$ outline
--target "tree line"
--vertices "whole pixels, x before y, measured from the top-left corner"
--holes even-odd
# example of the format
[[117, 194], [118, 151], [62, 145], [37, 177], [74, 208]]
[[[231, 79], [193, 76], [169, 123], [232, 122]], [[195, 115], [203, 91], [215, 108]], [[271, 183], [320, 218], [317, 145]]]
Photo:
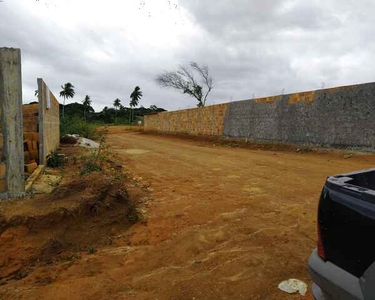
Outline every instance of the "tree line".
[[[97, 114], [91, 106], [92, 102], [90, 95], [86, 95], [81, 104], [79, 103], [65, 104], [66, 99], [73, 99], [75, 95], [74, 85], [68, 82], [61, 86], [61, 90], [59, 95], [63, 98], [62, 113], [62, 118], [65, 119], [65, 113], [69, 116], [80, 114], [85, 121], [95, 121], [109, 123], [132, 123], [145, 114], [160, 112], [165, 110], [152, 105], [148, 108], [141, 107], [137, 108], [143, 95], [140, 87], [136, 86], [130, 95], [129, 107], [123, 106], [120, 99], [116, 98], [113, 102], [113, 107], [104, 107], [102, 111]], [[179, 65], [176, 71], [164, 71], [155, 77], [156, 84], [164, 88], [172, 88], [195, 99], [198, 107], [205, 107], [208, 96], [214, 87], [213, 83], [213, 79], [210, 74], [208, 66], [199, 64], [191, 61], [189, 65]], [[39, 90], [35, 90], [35, 96], [37, 96]]]
[[[78, 102], [72, 103], [66, 105], [65, 103], [67, 99], [73, 99], [75, 95], [74, 85], [68, 81], [67, 83], [61, 86], [61, 90], [59, 96], [63, 98], [63, 104], [60, 104], [60, 113], [63, 120], [66, 118], [71, 119], [76, 118], [85, 120], [87, 122], [97, 122], [109, 124], [110, 123], [128, 123], [130, 124], [141, 119], [145, 115], [165, 111], [165, 109], [152, 105], [148, 108], [141, 106], [138, 108], [139, 103], [143, 95], [140, 87], [136, 86], [130, 96], [129, 107], [123, 106], [121, 100], [117, 97], [113, 102], [113, 106], [111, 107], [105, 106], [100, 112], [96, 112], [92, 107], [92, 101], [90, 96], [86, 95], [84, 99], [79, 104]], [[35, 96], [38, 97], [38, 90], [35, 91]]]

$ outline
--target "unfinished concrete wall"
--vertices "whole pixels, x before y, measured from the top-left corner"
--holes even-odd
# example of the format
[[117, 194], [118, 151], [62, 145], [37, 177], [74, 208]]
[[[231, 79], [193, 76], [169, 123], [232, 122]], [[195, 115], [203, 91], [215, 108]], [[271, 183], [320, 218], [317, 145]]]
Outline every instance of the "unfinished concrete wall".
[[24, 176], [23, 136], [22, 119], [22, 90], [21, 67], [21, 53], [19, 49], [7, 48], [0, 48], [0, 104], [1, 120], [0, 124], [2, 136], [2, 145], [0, 167], [0, 198], [17, 197], [23, 196], [25, 191]]
[[[203, 111], [215, 110], [221, 106], [220, 111], [225, 113], [224, 120], [219, 113], [213, 115], [215, 127], [214, 134], [238, 138], [245, 138], [255, 141], [341, 148], [355, 148], [365, 150], [375, 150], [375, 89], [375, 83], [367, 83], [358, 85], [348, 86], [298, 93], [246, 100], [206, 107]], [[212, 134], [209, 129], [210, 118], [205, 117], [205, 121], [199, 121], [199, 109], [191, 109], [188, 114], [184, 111], [167, 112], [149, 116], [145, 116], [145, 129], [172, 132], [187, 132], [193, 134]], [[185, 123], [189, 124], [188, 129], [180, 124], [181, 117], [186, 118]]]
[[50, 153], [58, 148], [60, 139], [60, 122], [59, 103], [42, 78], [38, 78], [37, 83], [38, 81], [39, 117], [39, 135], [40, 139], [39, 144], [40, 144], [39, 151], [39, 158], [40, 164], [46, 164], [46, 158]]
[[6, 190], [6, 184], [5, 179], [6, 173], [5, 156], [3, 150], [3, 144], [4, 146], [3, 140], [3, 136], [2, 117], [2, 111], [0, 108], [0, 193], [4, 193]]
[[153, 115], [145, 116], [144, 121], [146, 129], [167, 132], [195, 134], [212, 135], [221, 135], [223, 131], [224, 119], [228, 104], [219, 104], [205, 107], [168, 112], [164, 112]]

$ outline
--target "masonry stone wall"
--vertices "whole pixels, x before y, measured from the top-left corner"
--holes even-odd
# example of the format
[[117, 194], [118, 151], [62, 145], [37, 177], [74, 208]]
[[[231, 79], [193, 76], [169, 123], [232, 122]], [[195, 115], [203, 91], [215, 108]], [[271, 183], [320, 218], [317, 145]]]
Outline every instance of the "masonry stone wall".
[[[194, 109], [161, 113], [145, 117], [145, 129], [157, 130], [167, 132], [186, 132], [192, 134], [212, 134], [238, 138], [244, 138], [254, 141], [340, 148], [353, 148], [365, 150], [375, 150], [375, 83], [362, 84], [283, 95], [240, 101]], [[214, 124], [214, 130], [210, 130], [210, 124]], [[210, 116], [209, 111], [215, 112]]]
[[223, 135], [231, 137], [244, 137], [256, 141], [296, 144], [340, 148], [356, 148], [373, 150], [375, 145], [375, 88], [375, 83], [357, 85], [279, 96], [273, 101], [261, 101], [257, 100], [251, 101], [242, 101], [230, 103], [226, 117]]
[[145, 116], [145, 129], [166, 132], [211, 135], [221, 135], [223, 131], [224, 119], [228, 105], [229, 104], [221, 104], [204, 107], [205, 108], [197, 108], [168, 112], [164, 112], [153, 115]]

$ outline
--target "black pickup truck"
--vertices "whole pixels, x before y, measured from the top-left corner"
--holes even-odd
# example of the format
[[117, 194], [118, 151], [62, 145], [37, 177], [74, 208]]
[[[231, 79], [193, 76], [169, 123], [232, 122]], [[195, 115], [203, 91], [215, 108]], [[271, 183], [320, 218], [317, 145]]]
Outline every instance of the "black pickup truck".
[[361, 171], [328, 177], [321, 194], [318, 211], [318, 245], [311, 255], [309, 261], [309, 268], [311, 277], [314, 282], [312, 290], [316, 300], [375, 299], [375, 238], [372, 241], [372, 233], [375, 237], [375, 169]]

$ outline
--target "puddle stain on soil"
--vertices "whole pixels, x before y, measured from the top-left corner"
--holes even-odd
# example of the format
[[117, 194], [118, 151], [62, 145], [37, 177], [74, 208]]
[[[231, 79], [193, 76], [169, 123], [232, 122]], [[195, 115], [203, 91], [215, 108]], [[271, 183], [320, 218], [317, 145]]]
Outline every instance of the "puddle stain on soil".
[[244, 186], [242, 189], [243, 190], [250, 193], [251, 195], [255, 195], [264, 194], [266, 191], [265, 190], [261, 188], [255, 187]]
[[238, 179], [242, 177], [240, 176], [235, 174], [231, 174], [226, 177], [229, 179]]
[[149, 150], [139, 149], [128, 149], [124, 151], [127, 152], [125, 153], [132, 155], [137, 155], [147, 153], [149, 152]]

